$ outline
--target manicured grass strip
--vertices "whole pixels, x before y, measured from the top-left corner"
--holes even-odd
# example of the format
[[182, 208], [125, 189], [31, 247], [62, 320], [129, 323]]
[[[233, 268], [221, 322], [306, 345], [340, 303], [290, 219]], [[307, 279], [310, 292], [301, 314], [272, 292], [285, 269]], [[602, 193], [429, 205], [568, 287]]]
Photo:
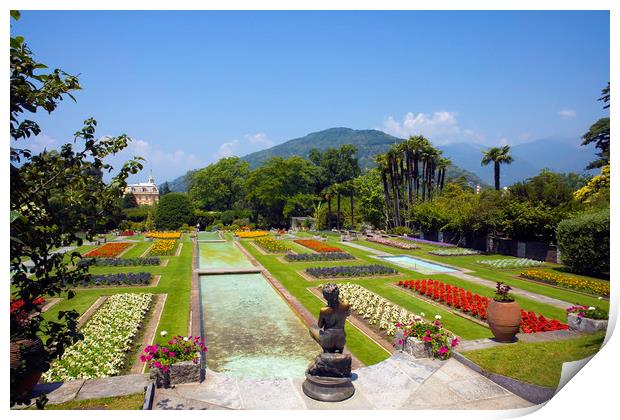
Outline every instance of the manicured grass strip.
[[573, 339], [548, 342], [532, 343], [521, 342], [486, 349], [463, 352], [463, 355], [486, 370], [509, 377], [534, 384], [547, 387], [557, 387], [561, 375], [562, 363], [572, 361], [580, 360], [598, 352], [606, 334], [602, 332], [593, 335], [589, 335]]
[[141, 410], [144, 402], [144, 393], [138, 393], [129, 395], [85, 400], [72, 400], [65, 403], [53, 405], [52, 404], [46, 405], [45, 409], [48, 410], [126, 410]]
[[135, 244], [133, 244], [135, 245], [122, 255], [122, 258], [134, 258], [141, 257], [141, 256], [149, 247], [152, 243], [153, 242], [140, 242]]

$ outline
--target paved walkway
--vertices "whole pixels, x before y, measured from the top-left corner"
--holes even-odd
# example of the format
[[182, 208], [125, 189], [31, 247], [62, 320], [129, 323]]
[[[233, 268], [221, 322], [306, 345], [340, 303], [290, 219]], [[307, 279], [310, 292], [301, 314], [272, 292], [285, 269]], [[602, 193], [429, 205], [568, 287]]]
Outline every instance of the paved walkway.
[[[511, 291], [512, 294], [519, 296], [563, 309], [566, 309], [574, 304], [572, 303], [557, 299], [547, 296], [513, 287]], [[457, 272], [446, 273], [457, 278], [488, 287], [494, 290], [496, 286], [496, 282], [488, 280], [460, 271], [455, 271]], [[358, 244], [350, 242], [341, 242], [342, 245], [353, 247], [378, 256], [392, 256], [393, 254], [380, 251]], [[430, 273], [421, 273], [425, 275]]]
[[404, 353], [399, 352], [382, 362], [375, 365], [354, 370], [353, 381], [356, 391], [350, 399], [336, 403], [319, 402], [307, 397], [301, 389], [304, 378], [295, 378], [260, 380], [234, 377], [225, 374], [208, 371], [204, 382], [197, 384], [183, 384], [170, 389], [156, 389], [152, 409], [384, 409], [512, 409], [529, 407], [534, 405], [517, 396], [453, 359], [442, 361], [426, 359], [415, 359]]

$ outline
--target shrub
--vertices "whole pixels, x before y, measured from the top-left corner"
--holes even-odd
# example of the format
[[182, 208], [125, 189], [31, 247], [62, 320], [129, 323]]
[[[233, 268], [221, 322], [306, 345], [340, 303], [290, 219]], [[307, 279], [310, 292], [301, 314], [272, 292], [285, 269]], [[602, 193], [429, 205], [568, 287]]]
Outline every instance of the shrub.
[[78, 284], [66, 284], [66, 286], [82, 287], [95, 286], [116, 286], [129, 285], [133, 286], [140, 285], [149, 285], [151, 278], [151, 273], [145, 272], [140, 272], [138, 273], [121, 273], [98, 275], [93, 275]]
[[85, 258], [80, 260], [77, 264], [79, 266], [135, 266], [158, 265], [160, 264], [160, 259], [156, 257], [149, 257], [145, 258], [139, 257], [134, 258]]
[[399, 227], [395, 227], [388, 230], [388, 233], [398, 235], [409, 235], [413, 233], [413, 231], [409, 228], [405, 226], [397, 226]]
[[177, 230], [184, 224], [189, 224], [192, 219], [193, 215], [189, 200], [186, 194], [175, 192], [164, 195], [159, 201], [155, 217], [155, 224], [158, 230]]
[[578, 273], [608, 273], [610, 268], [610, 213], [608, 209], [598, 212], [585, 214], [563, 221], [557, 227], [557, 239], [562, 261], [571, 271]]

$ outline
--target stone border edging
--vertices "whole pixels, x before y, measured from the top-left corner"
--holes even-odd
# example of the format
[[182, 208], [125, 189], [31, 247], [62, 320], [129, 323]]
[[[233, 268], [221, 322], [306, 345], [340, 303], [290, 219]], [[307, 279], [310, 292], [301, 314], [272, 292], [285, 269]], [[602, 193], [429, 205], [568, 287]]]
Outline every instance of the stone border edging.
[[146, 387], [144, 400], [142, 410], [152, 410], [155, 389], [154, 384], [155, 383], [151, 382]]
[[141, 254], [140, 258], [144, 258], [149, 254], [151, 250], [154, 245], [154, 241], [153, 240], [149, 247]]
[[99, 309], [108, 298], [110, 296], [99, 296], [93, 304], [77, 319], [77, 329], [81, 328], [89, 320], [93, 313]]
[[544, 387], [528, 383], [487, 371], [470, 360], [458, 352], [454, 350], [453, 358], [476, 372], [487, 378], [516, 395], [534, 404], [541, 404], [547, 402], [557, 393], [555, 388]]
[[41, 313], [47, 312], [49, 310], [63, 299], [61, 298], [50, 298], [46, 300], [46, 304], [41, 308]]

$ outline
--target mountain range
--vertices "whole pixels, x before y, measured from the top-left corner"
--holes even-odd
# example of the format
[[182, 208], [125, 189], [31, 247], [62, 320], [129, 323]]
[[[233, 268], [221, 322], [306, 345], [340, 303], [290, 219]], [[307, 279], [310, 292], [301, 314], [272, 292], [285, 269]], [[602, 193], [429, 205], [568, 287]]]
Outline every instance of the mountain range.
[[[340, 127], [312, 133], [242, 157], [254, 170], [270, 158], [276, 156], [282, 157], [299, 156], [307, 158], [312, 147], [322, 150], [346, 144], [352, 144], [357, 147], [359, 164], [363, 171], [374, 166], [373, 156], [388, 150], [392, 145], [403, 140], [378, 130], [358, 130]], [[501, 165], [501, 185], [509, 185], [533, 176], [545, 168], [558, 172], [570, 172], [585, 173], [584, 167], [595, 158], [594, 148], [584, 148], [579, 146], [579, 138], [574, 141], [567, 139], [543, 139], [512, 146], [510, 151], [515, 161], [509, 165]], [[480, 163], [483, 153], [489, 146], [472, 143], [453, 143], [437, 147], [443, 151], [443, 156], [451, 159], [452, 163], [446, 173], [446, 178], [454, 178], [462, 175], [472, 184], [491, 185], [493, 181], [493, 165], [483, 167]], [[172, 191], [186, 191], [185, 175], [168, 183]]]

